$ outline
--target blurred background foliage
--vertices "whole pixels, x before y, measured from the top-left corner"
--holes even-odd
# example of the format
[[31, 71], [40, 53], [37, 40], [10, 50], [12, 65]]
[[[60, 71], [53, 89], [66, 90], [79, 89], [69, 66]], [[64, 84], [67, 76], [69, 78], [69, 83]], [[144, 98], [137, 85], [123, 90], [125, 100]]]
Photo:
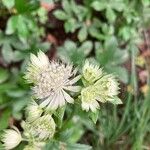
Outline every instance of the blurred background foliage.
[[[0, 0], [0, 132], [14, 124], [19, 128], [21, 128], [19, 124], [24, 117], [24, 109], [30, 99], [30, 88], [24, 81], [23, 76], [27, 62], [31, 53], [36, 53], [40, 49], [46, 53], [50, 59], [59, 59], [64, 62], [73, 64], [78, 67], [80, 71], [86, 58], [93, 63], [101, 65], [106, 72], [115, 74], [120, 79], [120, 97], [123, 102], [123, 106], [102, 105], [99, 114], [92, 117], [93, 121], [98, 120], [96, 124], [89, 120], [87, 114], [78, 107], [71, 110], [72, 106], [67, 107], [67, 111], [64, 115], [64, 108], [55, 116], [60, 126], [55, 136], [55, 141], [49, 141], [44, 150], [54, 149], [53, 150], [63, 149], [72, 150], [89, 150], [91, 145], [94, 150], [117, 149], [150, 150], [150, 91], [149, 87], [150, 59], [150, 0], [72, 0]], [[23, 144], [15, 149], [23, 149]]]

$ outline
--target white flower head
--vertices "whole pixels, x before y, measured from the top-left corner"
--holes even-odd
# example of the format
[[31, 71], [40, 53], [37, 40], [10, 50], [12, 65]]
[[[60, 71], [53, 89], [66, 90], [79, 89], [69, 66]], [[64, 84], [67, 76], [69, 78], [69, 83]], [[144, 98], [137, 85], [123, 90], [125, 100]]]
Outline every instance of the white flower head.
[[101, 68], [97, 65], [90, 64], [90, 62], [88, 61], [86, 61], [84, 66], [83, 67], [82, 71], [84, 79], [91, 84], [92, 84], [100, 78], [102, 77], [103, 72]]
[[82, 109], [86, 111], [92, 110], [90, 111], [95, 112], [97, 108], [98, 109], [99, 108], [99, 104], [96, 100], [98, 99], [98, 94], [96, 92], [96, 88], [95, 90], [94, 86], [88, 86], [90, 87], [83, 88], [81, 92], [81, 95]]
[[44, 115], [33, 122], [31, 123], [27, 122], [23, 122], [22, 125], [24, 129], [25, 133], [24, 131], [24, 135], [28, 138], [35, 137], [33, 138], [39, 141], [46, 140], [49, 138], [49, 139], [52, 138], [55, 132], [55, 123], [53, 119], [50, 115]]
[[103, 99], [104, 97], [103, 101], [107, 101], [109, 98], [113, 98], [113, 97], [118, 95], [119, 91], [119, 84], [114, 75], [110, 74], [106, 75], [105, 75], [94, 84], [100, 91], [100, 94], [103, 95]]
[[2, 136], [2, 142], [4, 142], [4, 146], [6, 150], [9, 150], [14, 148], [18, 145], [20, 145], [18, 144], [22, 141], [22, 137], [21, 134], [17, 128], [15, 127], [12, 128], [14, 129], [9, 129], [5, 130], [3, 135]]
[[111, 75], [108, 76], [108, 81], [107, 85], [108, 89], [108, 94], [110, 97], [118, 95], [119, 91], [119, 84], [117, 80], [116, 81], [115, 76]]
[[[99, 108], [99, 102], [100, 102], [104, 103], [108, 101], [114, 104], [120, 104], [122, 103], [120, 99], [117, 96], [119, 92], [119, 86], [118, 82], [115, 77], [111, 74], [107, 74], [102, 71], [103, 70], [99, 68], [99, 66], [90, 65], [87, 61], [83, 68], [83, 78], [91, 84], [85, 84], [85, 89], [84, 87], [81, 91], [81, 95], [82, 109], [88, 111], [90, 110], [94, 112], [95, 111]], [[83, 81], [84, 83], [84, 80]]]
[[32, 122], [39, 118], [43, 112], [42, 108], [33, 100], [32, 100], [28, 105], [26, 109], [27, 119], [27, 121]]
[[40, 105], [42, 108], [47, 107], [47, 109], [51, 109], [54, 110], [65, 105], [66, 102], [70, 103], [74, 102], [73, 98], [65, 91], [79, 92], [80, 88], [79, 86], [73, 86], [80, 78], [80, 76], [78, 76], [74, 77], [76, 70], [74, 70], [72, 65], [68, 64], [67, 65], [55, 61], [49, 62], [47, 57], [44, 53], [40, 51], [37, 56], [36, 56], [32, 54], [31, 57], [31, 63], [29, 64], [28, 71], [25, 77], [28, 81], [34, 83], [33, 91], [34, 95], [36, 98], [41, 100], [41, 104]]

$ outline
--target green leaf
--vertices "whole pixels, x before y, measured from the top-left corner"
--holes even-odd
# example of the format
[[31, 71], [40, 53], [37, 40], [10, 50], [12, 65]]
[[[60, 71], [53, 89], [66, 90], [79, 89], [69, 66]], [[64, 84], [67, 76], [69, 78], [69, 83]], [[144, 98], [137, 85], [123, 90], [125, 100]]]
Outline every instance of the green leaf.
[[14, 5], [15, 4], [15, 0], [2, 0], [3, 5], [6, 7], [8, 8], [6, 9], [11, 9]]
[[107, 50], [111, 50], [115, 51], [118, 47], [118, 42], [116, 38], [116, 36], [115, 38], [114, 36], [106, 40], [104, 44], [104, 48]]
[[65, 29], [65, 30], [67, 33], [70, 32], [72, 33], [76, 31], [75, 30], [79, 27], [75, 19], [71, 18], [72, 19], [67, 20], [64, 25]]
[[6, 62], [7, 63], [11, 63], [9, 62], [13, 61], [14, 56], [13, 55], [13, 51], [11, 47], [8, 43], [5, 43], [2, 47], [2, 55], [4, 59]]
[[59, 141], [56, 141], [52, 140], [48, 142], [45, 146], [43, 150], [51, 150], [49, 149], [55, 150], [59, 150], [60, 148], [60, 147], [59, 143], [60, 145]]
[[[26, 96], [19, 98], [21, 99], [14, 100], [12, 107], [13, 105], [13, 112], [12, 110], [13, 117], [19, 120], [22, 118], [23, 114], [22, 115], [22, 110], [24, 110], [25, 106], [27, 106], [28, 103], [30, 99], [29, 96], [25, 95]], [[17, 91], [16, 92], [17, 94]]]
[[24, 16], [20, 15], [18, 17], [18, 22], [19, 28], [17, 28], [18, 32], [20, 38], [27, 38], [28, 34], [29, 36], [29, 32], [26, 22], [26, 18]]
[[101, 34], [100, 29], [99, 29], [95, 27], [91, 26], [89, 29], [89, 34], [93, 37], [99, 40], [106, 38], [105, 37], [105, 36]]
[[116, 15], [114, 11], [112, 10], [114, 9], [108, 8], [107, 8], [106, 12], [106, 16], [109, 21], [110, 23], [111, 21], [111, 23], [115, 21], [116, 17]]
[[80, 52], [84, 53], [85, 56], [89, 55], [92, 50], [93, 46], [92, 42], [90, 41], [86, 41], [80, 46], [79, 51], [82, 51]]
[[105, 2], [95, 1], [94, 1], [91, 6], [97, 11], [101, 11], [105, 9], [107, 6]]
[[7, 128], [9, 124], [9, 119], [11, 115], [11, 110], [10, 109], [6, 109], [5, 112], [4, 110], [0, 118], [0, 130], [3, 130]]
[[57, 19], [61, 20], [65, 20], [69, 18], [68, 16], [64, 11], [60, 10], [56, 10], [54, 13], [54, 15]]
[[65, 11], [67, 14], [71, 14], [71, 9], [70, 4], [68, 0], [63, 0], [62, 2], [62, 6]]
[[115, 97], [112, 99], [108, 101], [112, 103], [115, 105], [122, 104], [122, 102], [120, 98], [116, 97]]
[[82, 42], [87, 38], [87, 30], [86, 26], [84, 26], [79, 30], [78, 37], [79, 41]]
[[7, 90], [6, 92], [8, 96], [15, 98], [23, 97], [26, 93], [26, 91], [20, 88], [18, 88], [11, 90]]
[[96, 112], [89, 112], [89, 116], [96, 125], [96, 123], [97, 122], [99, 115], [99, 110], [94, 111]]
[[63, 120], [63, 119], [65, 112], [66, 106], [62, 106], [64, 107], [59, 108], [54, 112], [54, 116], [56, 116], [56, 121], [59, 128], [61, 128]]
[[0, 68], [0, 84], [4, 82], [8, 79], [9, 75], [8, 71], [6, 69]]
[[126, 7], [125, 8], [125, 3], [121, 0], [117, 0], [112, 3], [111, 4], [111, 8], [115, 10], [120, 12], [123, 11]]
[[66, 48], [68, 52], [71, 51], [69, 52], [76, 50], [77, 48], [76, 44], [72, 41], [68, 40], [66, 41], [65, 42], [64, 47]]
[[5, 30], [6, 34], [13, 34], [16, 30], [18, 26], [18, 16], [12, 16], [12, 18], [11, 16], [7, 22], [6, 31]]
[[39, 8], [40, 4], [39, 1], [35, 0], [15, 0], [15, 6], [16, 8], [19, 13], [23, 13], [30, 12]]

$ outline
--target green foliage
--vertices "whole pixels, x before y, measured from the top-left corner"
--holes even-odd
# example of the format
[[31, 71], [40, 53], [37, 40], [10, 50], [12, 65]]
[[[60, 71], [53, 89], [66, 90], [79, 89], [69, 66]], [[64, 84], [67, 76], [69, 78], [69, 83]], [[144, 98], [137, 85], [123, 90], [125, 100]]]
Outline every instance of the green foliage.
[[107, 39], [103, 45], [99, 43], [95, 43], [96, 50], [95, 48], [96, 56], [96, 58], [97, 62], [101, 64], [107, 72], [116, 74], [120, 80], [127, 84], [128, 80], [128, 74], [127, 70], [123, 67], [120, 66], [128, 60], [128, 51], [124, 49], [124, 50], [119, 48], [117, 40], [115, 37], [113, 37], [108, 39]]
[[[85, 0], [81, 1], [71, 0], [45, 0], [41, 1], [52, 5], [56, 3], [53, 13], [57, 25], [57, 19], [62, 21], [67, 40], [61, 39], [59, 46], [55, 45], [57, 51], [56, 55], [65, 63], [72, 63], [80, 69], [87, 58], [93, 63], [98, 64], [108, 73], [115, 74], [127, 89], [129, 84], [134, 92], [121, 90], [123, 105], [119, 107], [101, 104], [100, 110], [93, 113], [86, 113], [79, 107], [70, 109], [66, 107], [58, 109], [53, 115], [55, 122], [58, 124], [54, 141], [50, 139], [44, 149], [47, 150], [51, 149], [56, 150], [60, 149], [75, 150], [85, 150], [92, 149], [96, 150], [103, 149], [128, 149], [129, 147], [134, 150], [148, 149], [149, 139], [149, 122], [150, 118], [149, 103], [150, 95], [144, 97], [138, 90], [138, 82], [135, 61], [137, 54], [137, 43], [140, 39], [139, 30], [150, 25], [150, 0], [144, 0]], [[34, 0], [1, 0], [0, 3], [0, 75], [0, 134], [13, 123], [18, 125], [21, 121], [24, 115], [24, 110], [30, 99], [30, 95], [29, 86], [23, 81], [23, 73], [30, 53], [35, 53], [40, 49], [46, 51], [50, 49], [51, 44], [45, 40], [47, 35], [51, 29], [51, 20], [48, 20], [48, 13], [45, 9], [40, 7], [40, 1]], [[115, 105], [121, 103], [120, 99], [116, 98], [113, 102]], [[22, 143], [16, 149], [23, 149], [26, 143]], [[131, 66], [130, 70], [125, 67], [125, 63]], [[2, 149], [2, 143], [0, 143], [0, 149]], [[85, 143], [88, 145], [82, 144], [78, 143]], [[56, 40], [59, 42], [56, 35]]]
[[83, 62], [84, 64], [84, 62], [86, 58], [90, 53], [92, 49], [93, 46], [91, 41], [87, 41], [82, 43], [83, 44], [78, 47], [78, 45], [72, 41], [68, 41], [70, 40], [66, 41], [65, 40], [64, 46], [58, 48], [58, 55], [62, 61], [66, 62], [70, 62], [71, 64], [71, 61], [74, 65], [82, 67], [81, 66]]

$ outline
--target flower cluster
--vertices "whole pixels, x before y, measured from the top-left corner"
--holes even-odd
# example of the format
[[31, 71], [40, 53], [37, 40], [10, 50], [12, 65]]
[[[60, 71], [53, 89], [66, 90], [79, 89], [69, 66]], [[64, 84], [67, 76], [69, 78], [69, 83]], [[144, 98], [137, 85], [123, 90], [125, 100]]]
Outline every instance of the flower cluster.
[[99, 103], [97, 102], [101, 102], [104, 103], [108, 101], [113, 103], [116, 104], [120, 104], [122, 103], [120, 99], [117, 97], [119, 88], [118, 87], [118, 83], [114, 76], [113, 75], [104, 73], [102, 69], [99, 66], [91, 64], [87, 61], [86, 61], [82, 71], [83, 76], [82, 80], [84, 84], [85, 87], [83, 88], [82, 89], [81, 93], [82, 109], [87, 111], [92, 110], [90, 111], [95, 112], [99, 107]]
[[[33, 96], [31, 101], [28, 105], [26, 109], [26, 120], [22, 122], [23, 133], [21, 134], [19, 130], [15, 127], [12, 128], [5, 131], [2, 137], [2, 141], [5, 149], [12, 149], [18, 145], [22, 141], [28, 141], [28, 145], [25, 146], [24, 150], [41, 150], [44, 148], [46, 140], [53, 138], [55, 133], [56, 127], [53, 117], [53, 115], [56, 111], [67, 103], [74, 103], [74, 99], [73, 96], [74, 92], [77, 92], [77, 96], [81, 97], [81, 105], [83, 110], [95, 112], [99, 108], [100, 102], [104, 103], [108, 101], [115, 104], [122, 104], [121, 100], [117, 97], [119, 88], [118, 87], [118, 83], [114, 76], [110, 74], [106, 74], [99, 66], [91, 64], [87, 61], [83, 67], [81, 75], [76, 76], [77, 70], [78, 69], [74, 69], [72, 65], [68, 64], [66, 65], [62, 63], [54, 61], [50, 62], [47, 56], [40, 50], [37, 55], [31, 54], [30, 61], [28, 65], [27, 70], [25, 77], [26, 80], [33, 85], [32, 89], [33, 93]], [[83, 87], [74, 84], [81, 78], [83, 83]]]

